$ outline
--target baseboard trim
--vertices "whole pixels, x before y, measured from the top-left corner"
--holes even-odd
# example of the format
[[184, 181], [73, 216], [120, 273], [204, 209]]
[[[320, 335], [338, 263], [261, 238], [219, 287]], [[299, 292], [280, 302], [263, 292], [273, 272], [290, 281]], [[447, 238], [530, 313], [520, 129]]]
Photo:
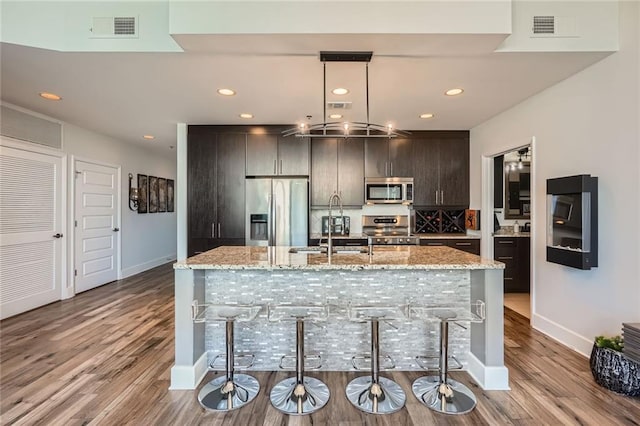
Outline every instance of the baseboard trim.
[[171, 369], [171, 382], [169, 390], [194, 390], [203, 379], [208, 370], [208, 355], [205, 351], [193, 366], [188, 366], [174, 365]]
[[127, 268], [122, 270], [120, 279], [124, 279], [143, 272], [156, 267], [172, 261], [175, 261], [177, 258], [176, 254], [174, 253], [140, 264]]
[[510, 390], [508, 369], [504, 366], [496, 367], [490, 367], [483, 364], [476, 356], [469, 352], [468, 357], [468, 362], [467, 371], [478, 384], [485, 390]]
[[532, 327], [566, 347], [575, 351], [588, 358], [590, 355], [593, 344], [593, 339], [586, 338], [549, 319], [538, 314], [533, 314], [531, 324]]

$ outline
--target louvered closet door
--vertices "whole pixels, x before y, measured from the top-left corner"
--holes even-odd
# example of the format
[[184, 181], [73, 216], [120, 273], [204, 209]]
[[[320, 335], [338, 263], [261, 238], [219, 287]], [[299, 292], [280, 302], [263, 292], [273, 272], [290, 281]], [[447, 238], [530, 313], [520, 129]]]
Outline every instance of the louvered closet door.
[[62, 232], [62, 175], [62, 158], [1, 146], [0, 152], [0, 317], [5, 318], [61, 299], [62, 273], [62, 255], [64, 248]]
[[81, 161], [76, 161], [75, 166], [76, 171], [75, 186], [75, 218], [77, 222], [75, 229], [75, 266], [76, 270], [75, 285], [76, 293], [88, 290], [113, 281], [117, 279], [117, 238], [119, 230], [117, 223], [118, 202], [117, 197], [117, 168]]

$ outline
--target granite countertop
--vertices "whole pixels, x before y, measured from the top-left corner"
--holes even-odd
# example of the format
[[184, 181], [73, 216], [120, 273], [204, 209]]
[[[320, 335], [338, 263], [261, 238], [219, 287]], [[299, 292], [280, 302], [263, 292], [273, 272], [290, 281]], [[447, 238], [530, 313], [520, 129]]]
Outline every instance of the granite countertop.
[[426, 234], [413, 234], [421, 239], [479, 239], [482, 238], [478, 235], [457, 233], [441, 234], [430, 234], [424, 233]]
[[[422, 239], [478, 239], [482, 238], [478, 235], [468, 234], [455, 233], [443, 234], [425, 234], [421, 233], [419, 234], [412, 234], [411, 236], [419, 237], [417, 238]], [[367, 239], [369, 235], [358, 233], [352, 233], [348, 235], [332, 234], [332, 239]], [[320, 234], [314, 233], [316, 234], [310, 234], [310, 239], [326, 239], [327, 237]]]
[[[335, 234], [332, 234], [332, 239], [367, 239], [368, 237], [367, 235], [359, 233], [351, 233], [348, 235], [342, 235], [339, 233]], [[319, 233], [313, 233], [309, 235], [309, 239], [326, 239], [328, 235], [323, 235]]]
[[330, 265], [326, 254], [289, 253], [290, 247], [265, 247], [223, 246], [175, 263], [173, 269], [278, 269], [335, 270], [390, 269], [461, 269], [465, 270], [504, 269], [503, 263], [481, 257], [448, 247], [405, 246], [385, 247], [376, 246], [371, 257], [367, 254], [353, 253], [346, 254], [338, 253], [333, 255]]
[[520, 232], [516, 233], [511, 230], [500, 229], [500, 230], [493, 233], [492, 235], [495, 237], [530, 237], [530, 232]]

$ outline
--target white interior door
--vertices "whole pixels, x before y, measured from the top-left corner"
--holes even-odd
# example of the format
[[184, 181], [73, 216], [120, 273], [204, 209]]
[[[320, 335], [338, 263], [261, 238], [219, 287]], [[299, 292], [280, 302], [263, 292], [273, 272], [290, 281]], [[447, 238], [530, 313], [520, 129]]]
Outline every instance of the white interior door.
[[37, 153], [0, 145], [0, 318], [6, 318], [61, 299], [62, 293], [63, 259], [64, 248], [62, 206], [63, 159], [59, 156]]
[[88, 290], [113, 281], [117, 279], [118, 238], [119, 226], [117, 222], [118, 216], [118, 196], [117, 192], [118, 168], [77, 160], [75, 164], [75, 287], [76, 293]]

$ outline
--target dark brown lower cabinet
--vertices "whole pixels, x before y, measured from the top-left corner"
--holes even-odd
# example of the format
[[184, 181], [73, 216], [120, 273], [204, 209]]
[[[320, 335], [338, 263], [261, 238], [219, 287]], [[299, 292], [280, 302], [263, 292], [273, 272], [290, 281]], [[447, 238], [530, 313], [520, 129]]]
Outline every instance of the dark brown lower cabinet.
[[458, 249], [476, 255], [480, 256], [480, 239], [427, 239], [423, 238], [419, 241], [421, 246], [446, 246]]
[[227, 239], [223, 238], [190, 238], [188, 248], [188, 256], [193, 256], [207, 251], [221, 246], [243, 246], [245, 243], [245, 239], [235, 239], [231, 238]]
[[530, 292], [530, 237], [494, 237], [494, 259], [505, 264], [504, 277], [504, 293], [526, 293]]

